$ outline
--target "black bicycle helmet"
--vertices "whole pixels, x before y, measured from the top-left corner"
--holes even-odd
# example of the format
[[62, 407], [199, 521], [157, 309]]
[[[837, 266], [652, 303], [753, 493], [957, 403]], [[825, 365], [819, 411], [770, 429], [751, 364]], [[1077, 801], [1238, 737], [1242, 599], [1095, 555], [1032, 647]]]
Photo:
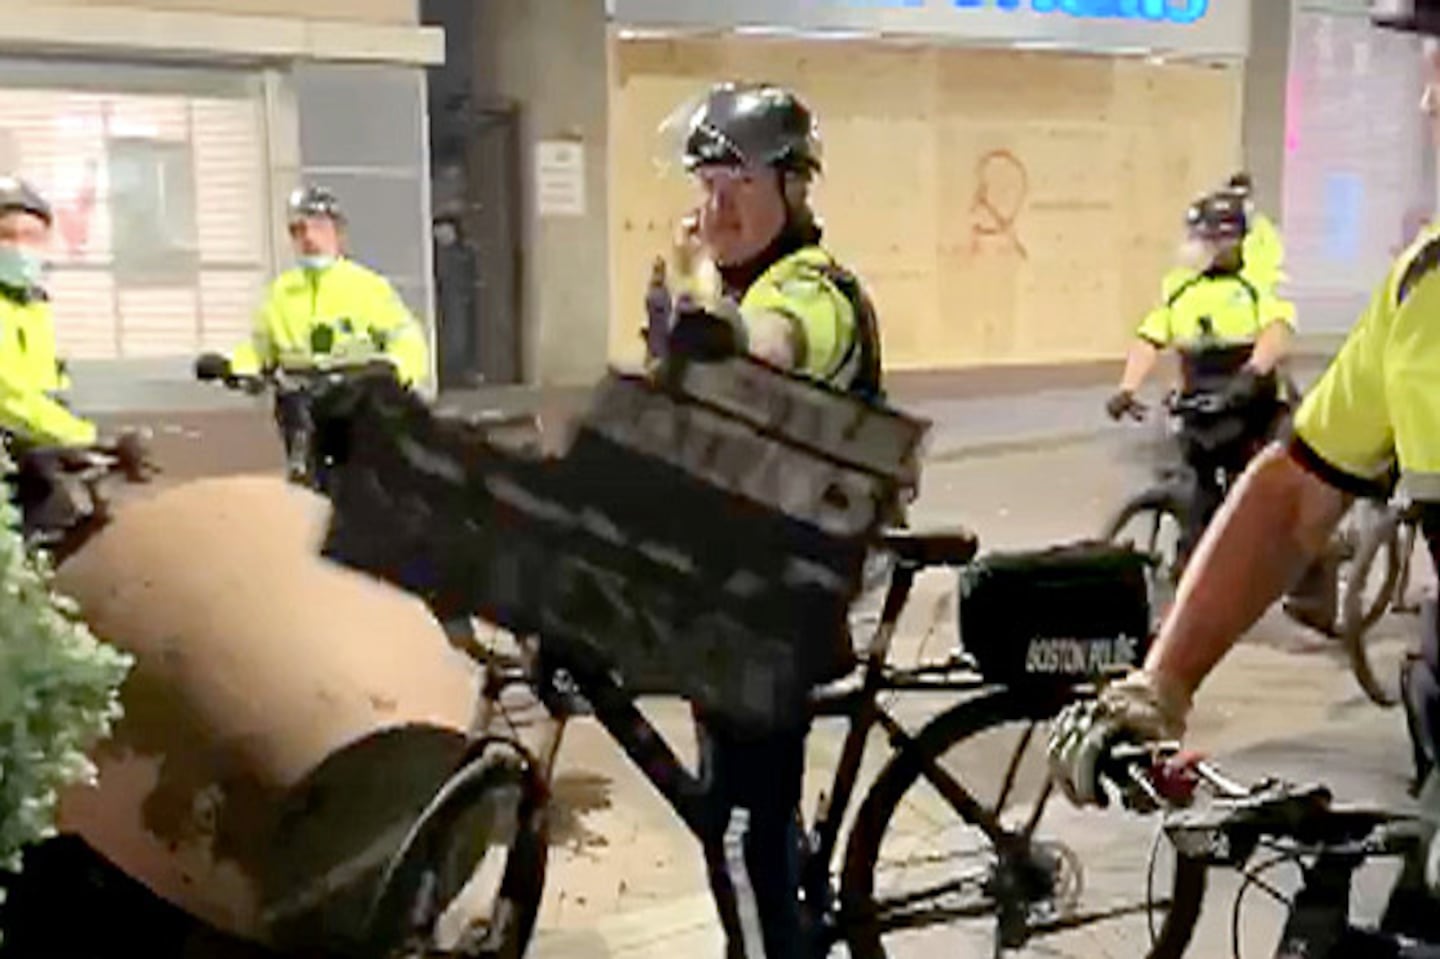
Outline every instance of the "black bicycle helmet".
[[1231, 176], [1227, 182], [1227, 188], [1247, 198], [1253, 193], [1253, 179], [1249, 171], [1238, 171]]
[[49, 203], [33, 188], [26, 181], [14, 176], [0, 176], [0, 213], [17, 210], [30, 213], [40, 218], [49, 226], [53, 223], [53, 212]]
[[338, 222], [343, 222], [344, 216], [338, 199], [334, 193], [327, 188], [316, 186], [297, 189], [291, 193], [287, 205], [289, 222], [293, 223], [301, 219], [312, 217], [327, 217]]
[[793, 93], [773, 85], [724, 83], [714, 87], [689, 116], [683, 149], [684, 165], [689, 170], [708, 165], [746, 165], [769, 166], [809, 175], [820, 171], [822, 150], [816, 123], [811, 112]]
[[1243, 199], [1235, 190], [1228, 188], [1203, 196], [1194, 202], [1187, 211], [1186, 218], [1187, 228], [1191, 235], [1213, 242], [1238, 241], [1244, 237], [1249, 226]]
[[1379, 27], [1440, 37], [1440, 0], [1371, 0], [1370, 6], [1372, 23]]

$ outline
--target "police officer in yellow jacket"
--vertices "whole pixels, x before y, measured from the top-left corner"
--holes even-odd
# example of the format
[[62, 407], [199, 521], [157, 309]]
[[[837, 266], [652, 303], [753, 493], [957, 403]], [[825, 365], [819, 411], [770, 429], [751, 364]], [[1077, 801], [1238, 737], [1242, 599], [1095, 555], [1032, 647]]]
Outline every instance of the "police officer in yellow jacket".
[[393, 363], [400, 381], [416, 386], [428, 377], [428, 355], [424, 332], [386, 279], [343, 255], [345, 217], [334, 194], [322, 187], [295, 190], [289, 201], [289, 230], [299, 264], [274, 280], [256, 316], [250, 341], [231, 354], [231, 372], [236, 375], [253, 375], [274, 366], [308, 367], [325, 363], [359, 362], [380, 357]]
[[[1440, 230], [1431, 227], [1394, 262], [1332, 363], [1296, 412], [1294, 437], [1269, 449], [1252, 464], [1186, 575], [1176, 607], [1166, 618], [1142, 668], [1106, 688], [1099, 699], [1062, 717], [1052, 727], [1051, 758], [1057, 781], [1077, 802], [1095, 802], [1101, 797], [1099, 774], [1114, 743], [1172, 741], [1183, 736], [1195, 696], [1205, 679], [1328, 542], [1356, 496], [1387, 496], [1397, 478], [1416, 505], [1431, 557], [1440, 567], [1440, 322]], [[1410, 664], [1404, 691], [1412, 736], [1422, 748], [1418, 772], [1428, 779], [1420, 793], [1419, 809], [1433, 821], [1440, 818], [1440, 773], [1431, 766], [1440, 751], [1440, 623], [1431, 600], [1422, 621], [1421, 656]], [[1379, 927], [1437, 945], [1436, 897], [1440, 895], [1440, 838], [1406, 863]], [[1440, 0], [1392, 0], [1371, 16], [1377, 26], [1422, 36], [1426, 78], [1422, 103], [1436, 148], [1440, 148]], [[1337, 948], [1332, 955], [1380, 955], [1400, 953], [1361, 937], [1353, 949]]]
[[53, 396], [69, 385], [57, 357], [52, 308], [42, 285], [44, 257], [49, 245], [53, 216], [49, 204], [29, 185], [15, 177], [0, 177], [0, 428], [26, 445], [87, 447], [97, 441], [95, 425], [72, 413]]
[[[809, 204], [809, 185], [821, 166], [821, 143], [810, 111], [791, 93], [773, 86], [725, 84], [716, 87], [684, 120], [684, 163], [700, 187], [698, 233], [719, 279], [720, 311], [736, 321], [724, 335], [734, 334], [737, 347], [771, 363], [870, 398], [880, 394], [881, 356], [875, 313], [857, 278], [837, 263], [820, 244], [821, 229]], [[683, 342], [704, 328], [702, 324], [677, 322], [677, 334]], [[703, 300], [705, 283], [696, 285], [696, 293]]]
[[1295, 320], [1294, 305], [1277, 297], [1272, 287], [1257, 287], [1244, 273], [1241, 249], [1248, 230], [1243, 198], [1228, 187], [1198, 200], [1187, 211], [1188, 242], [1201, 252], [1200, 269], [1176, 268], [1164, 278], [1162, 302], [1143, 319], [1130, 351], [1119, 389], [1106, 405], [1110, 416], [1117, 419], [1144, 410], [1134, 394], [1154, 368], [1161, 349], [1174, 348], [1180, 353], [1183, 395], [1208, 394], [1220, 397], [1224, 405], [1212, 413], [1189, 414], [1181, 437], [1183, 453], [1198, 479], [1198, 504], [1181, 546], [1181, 557], [1187, 555], [1224, 495], [1216, 479], [1217, 469], [1236, 477], [1272, 433], [1283, 410], [1277, 368], [1288, 353]]
[[[681, 308], [669, 346], [672, 356], [742, 349], [766, 361], [867, 398], [881, 394], [880, 348], [874, 311], [858, 280], [820, 245], [821, 230], [808, 202], [809, 186], [822, 165], [819, 139], [812, 114], [791, 92], [771, 86], [723, 84], [680, 116], [684, 163], [700, 188], [698, 235], [719, 276], [722, 302], [707, 310]], [[757, 735], [700, 714], [701, 773], [715, 802], [716, 834], [705, 841], [709, 876], [732, 958], [808, 956], [800, 914], [796, 816], [803, 782], [805, 727]]]

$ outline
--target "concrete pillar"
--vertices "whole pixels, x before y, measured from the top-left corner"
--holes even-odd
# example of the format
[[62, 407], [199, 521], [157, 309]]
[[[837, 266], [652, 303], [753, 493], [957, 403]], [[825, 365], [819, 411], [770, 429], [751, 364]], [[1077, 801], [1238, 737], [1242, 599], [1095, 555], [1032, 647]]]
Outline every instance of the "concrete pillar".
[[1279, 222], [1282, 212], [1286, 125], [1286, 104], [1292, 30], [1293, 0], [1256, 0], [1250, 4], [1251, 33], [1249, 57], [1245, 65], [1243, 103], [1243, 164], [1254, 176], [1256, 205]]
[[[593, 382], [604, 370], [607, 352], [608, 323], [607, 130], [608, 86], [606, 5], [604, 0], [479, 0], [476, 78], [477, 98], [510, 100], [520, 105], [520, 186], [524, 193], [522, 223], [523, 279], [521, 321], [526, 382], [542, 385], [573, 385]], [[536, 144], [548, 140], [572, 140], [584, 147], [586, 207], [582, 216], [540, 217], [537, 211], [535, 181]]]

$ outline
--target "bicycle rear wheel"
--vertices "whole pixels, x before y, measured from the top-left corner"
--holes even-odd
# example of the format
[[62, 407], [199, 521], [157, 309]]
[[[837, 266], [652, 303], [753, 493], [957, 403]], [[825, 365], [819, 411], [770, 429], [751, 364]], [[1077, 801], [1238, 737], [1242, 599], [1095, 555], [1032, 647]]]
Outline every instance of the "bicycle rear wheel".
[[[961, 703], [930, 722], [907, 749], [895, 755], [879, 775], [860, 808], [846, 851], [841, 887], [840, 932], [855, 959], [881, 959], [890, 953], [1007, 956], [1144, 956], [1167, 959], [1181, 956], [1193, 932], [1205, 887], [1205, 870], [1193, 861], [1176, 859], [1168, 843], [1152, 843], [1153, 828], [1125, 810], [1082, 811], [1052, 797], [1044, 755], [1045, 735], [1035, 711], [1034, 697], [1001, 689]], [[986, 788], [968, 792], [958, 781], [960, 770]], [[1168, 878], [1156, 883], [1152, 850], [1157, 850]], [[985, 817], [999, 822], [999, 834], [981, 827]]]
[[520, 959], [533, 933], [542, 895], [548, 851], [545, 787], [533, 765], [516, 749], [496, 740], [448, 781], [412, 829], [383, 876], [369, 922], [368, 954], [378, 959], [449, 956], [459, 959]]

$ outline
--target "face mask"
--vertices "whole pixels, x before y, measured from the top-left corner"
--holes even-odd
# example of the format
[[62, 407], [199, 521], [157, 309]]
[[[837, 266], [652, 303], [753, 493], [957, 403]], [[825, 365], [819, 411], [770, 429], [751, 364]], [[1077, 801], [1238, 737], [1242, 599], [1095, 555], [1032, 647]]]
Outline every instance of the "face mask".
[[303, 255], [298, 258], [299, 266], [307, 272], [322, 272], [334, 264], [337, 258], [333, 255], [317, 254], [315, 255]]
[[1188, 238], [1182, 242], [1177, 251], [1177, 261], [1182, 267], [1201, 272], [1210, 266], [1214, 255], [1212, 248], [1204, 241], [1192, 238]]
[[44, 263], [41, 257], [27, 249], [11, 245], [0, 245], [0, 284], [16, 289], [27, 290], [40, 286], [44, 273]]

